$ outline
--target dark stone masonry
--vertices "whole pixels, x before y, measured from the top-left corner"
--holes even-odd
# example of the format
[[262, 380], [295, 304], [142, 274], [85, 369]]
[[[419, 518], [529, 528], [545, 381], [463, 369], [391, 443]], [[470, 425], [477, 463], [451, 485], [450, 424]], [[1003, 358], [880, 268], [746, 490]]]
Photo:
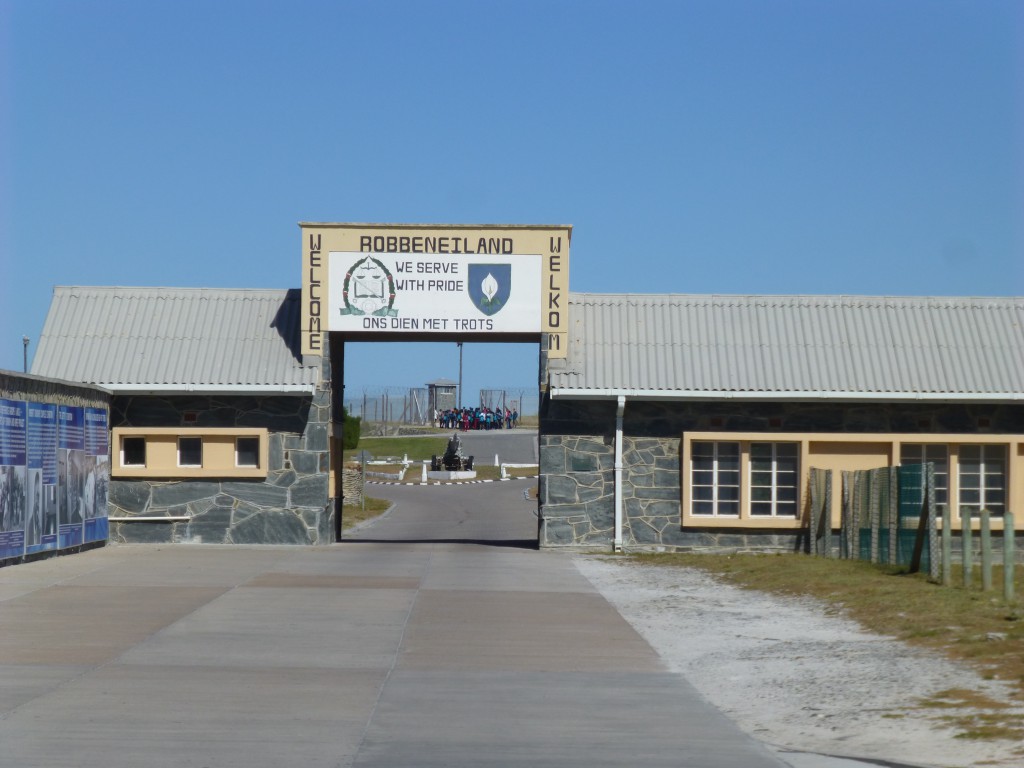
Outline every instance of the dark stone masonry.
[[110, 522], [110, 540], [121, 542], [161, 542], [293, 544], [325, 544], [334, 542], [334, 502], [329, 497], [329, 441], [332, 408], [329, 377], [312, 396], [114, 396], [111, 408], [111, 427], [161, 427], [182, 425], [184, 412], [197, 414], [193, 427], [267, 427], [269, 431], [269, 465], [266, 479], [113, 480], [110, 485], [109, 517], [167, 518], [163, 521]]
[[[979, 419], [990, 425], [985, 433], [1019, 434], [1024, 431], [1024, 408], [1018, 406], [922, 404], [746, 403], [627, 402], [623, 422], [623, 546], [639, 549], [664, 549], [684, 551], [797, 551], [805, 545], [803, 531], [681, 528], [680, 444], [684, 431], [830, 432], [900, 432], [911, 433], [978, 432]], [[611, 401], [567, 401], [547, 399], [542, 405], [540, 443], [540, 547], [609, 548], [614, 538], [614, 472], [615, 404]]]

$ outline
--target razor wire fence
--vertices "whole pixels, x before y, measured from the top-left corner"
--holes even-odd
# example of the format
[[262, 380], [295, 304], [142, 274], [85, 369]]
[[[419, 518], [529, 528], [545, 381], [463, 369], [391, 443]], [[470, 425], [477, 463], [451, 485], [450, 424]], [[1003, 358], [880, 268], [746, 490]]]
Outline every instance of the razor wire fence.
[[[429, 401], [429, 388], [408, 388], [395, 386], [367, 387], [358, 395], [347, 395], [343, 400], [343, 405], [350, 416], [360, 417], [364, 424], [383, 424], [428, 427], [435, 423], [433, 419], [434, 405]], [[501, 388], [479, 389], [479, 402], [467, 402], [467, 397], [463, 396], [463, 406], [517, 411], [520, 417], [535, 417], [539, 411], [539, 393], [536, 387], [513, 386]]]

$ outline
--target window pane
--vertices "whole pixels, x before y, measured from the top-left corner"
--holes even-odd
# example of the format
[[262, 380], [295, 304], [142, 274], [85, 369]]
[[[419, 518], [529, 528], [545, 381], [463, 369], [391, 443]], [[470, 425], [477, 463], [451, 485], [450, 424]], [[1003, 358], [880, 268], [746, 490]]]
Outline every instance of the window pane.
[[960, 482], [962, 489], [976, 489], [980, 488], [980, 476], [977, 474], [962, 474]]
[[922, 455], [924, 446], [917, 444], [902, 444], [900, 450], [900, 463], [905, 464], [922, 463], [923, 456]]
[[183, 466], [202, 467], [202, 438], [198, 437], [181, 437], [178, 441], [178, 465]]
[[732, 471], [738, 471], [739, 465], [739, 457], [722, 457], [720, 456], [718, 460], [718, 468], [723, 471], [725, 470]]
[[772, 499], [772, 489], [769, 487], [752, 487], [750, 492], [752, 501], [757, 502], [770, 502]]
[[1002, 489], [994, 489], [992, 490], [986, 490], [985, 495], [985, 506], [997, 505], [1001, 506], [1005, 504], [1005, 491]]
[[977, 506], [980, 502], [980, 491], [974, 490], [961, 489], [960, 498], [960, 504], [969, 505]]
[[986, 464], [986, 470], [984, 474], [986, 486], [997, 485], [1002, 486], [1004, 473], [998, 465]]
[[713, 471], [714, 465], [713, 457], [698, 457], [694, 456], [692, 460], [691, 465], [694, 471], [706, 471], [710, 472]]
[[796, 498], [796, 488], [791, 486], [787, 487], [778, 487], [777, 496], [780, 502], [795, 502]]
[[125, 466], [145, 466], [146, 462], [146, 442], [144, 437], [122, 437], [122, 464]]
[[751, 482], [752, 486], [761, 487], [770, 487], [772, 484], [772, 473], [770, 472], [755, 471], [751, 473]]
[[709, 501], [700, 501], [698, 502], [694, 502], [693, 507], [693, 514], [698, 515], [712, 515], [714, 511], [713, 503]]
[[780, 458], [775, 465], [778, 472], [795, 473], [797, 465], [796, 458]]
[[734, 458], [738, 459], [740, 452], [739, 447], [739, 443], [731, 442], [725, 442], [721, 443], [717, 443], [718, 449], [718, 455], [720, 459], [727, 458]]
[[695, 458], [699, 457], [704, 458], [713, 458], [714, 454], [714, 443], [702, 442], [693, 442], [691, 445], [691, 455]]
[[1005, 446], [997, 445], [990, 445], [986, 446], [983, 446], [983, 457], [986, 463], [989, 463], [997, 461], [1003, 461], [1005, 457]]
[[795, 461], [798, 453], [797, 448], [797, 444], [793, 443], [778, 443], [776, 446], [776, 457], [780, 459], [792, 460]]
[[719, 515], [729, 515], [731, 516], [738, 515], [738, 502], [719, 502]]
[[693, 499], [701, 501], [712, 501], [714, 496], [714, 489], [710, 486], [694, 486], [692, 490]]
[[966, 461], [972, 461], [976, 463], [980, 461], [981, 457], [981, 446], [977, 445], [960, 445], [959, 455], [961, 464]]
[[714, 481], [714, 475], [712, 471], [708, 470], [695, 470], [692, 474], [692, 480], [695, 485], [702, 485], [711, 486]]
[[259, 467], [259, 448], [260, 442], [258, 437], [239, 437], [236, 441], [236, 466], [243, 467]]
[[737, 501], [739, 498], [739, 488], [735, 486], [720, 486], [718, 496], [720, 501]]
[[751, 504], [751, 514], [754, 516], [770, 516], [772, 513], [772, 506], [770, 502], [756, 502]]
[[750, 452], [751, 460], [765, 460], [770, 461], [772, 457], [772, 444], [768, 443], [751, 443]]
[[785, 502], [777, 504], [776, 511], [777, 515], [796, 516], [796, 502]]
[[736, 471], [724, 471], [719, 473], [719, 484], [739, 485], [739, 473], [737, 469]]

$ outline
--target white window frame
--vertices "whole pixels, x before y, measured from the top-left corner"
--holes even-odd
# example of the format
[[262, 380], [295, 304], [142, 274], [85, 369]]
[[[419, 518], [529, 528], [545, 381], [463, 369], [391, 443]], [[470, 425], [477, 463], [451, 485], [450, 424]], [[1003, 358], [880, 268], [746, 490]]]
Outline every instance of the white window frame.
[[[961, 444], [958, 449], [958, 505], [957, 509], [958, 515], [963, 507], [969, 507], [975, 514], [986, 508], [995, 517], [1002, 517], [1007, 505], [1009, 492], [1008, 481], [1008, 452], [1005, 445], [993, 444]], [[978, 472], [964, 472], [964, 452], [974, 450], [978, 451]], [[978, 488], [965, 488], [965, 478], [969, 476], [978, 476]], [[997, 491], [1002, 493], [1003, 501], [993, 504], [986, 499], [989, 494]], [[979, 498], [977, 502], [964, 502], [964, 493], [977, 490]], [[987, 470], [995, 463], [1001, 464], [1001, 470], [998, 474]], [[999, 477], [998, 485], [988, 478]], [[1000, 454], [998, 458], [993, 455], [997, 450]]]
[[[712, 483], [708, 485], [695, 483], [695, 473], [699, 471], [710, 471], [706, 469], [698, 469], [695, 465], [695, 456], [691, 452], [690, 461], [691, 514], [696, 517], [720, 519], [724, 518], [739, 519], [742, 508], [742, 447], [739, 441], [720, 440], [708, 441], [693, 441], [692, 446], [701, 445], [709, 445], [713, 446], [712, 457]], [[735, 446], [736, 454], [736, 470], [722, 470], [719, 465], [720, 448], [725, 445]], [[712, 489], [712, 499], [695, 499], [697, 487], [708, 487]], [[719, 478], [722, 472], [735, 473], [736, 481], [735, 485], [720, 483]], [[736, 499], [720, 499], [720, 490], [727, 487], [736, 489]], [[711, 503], [713, 512], [698, 512], [694, 509], [698, 503]], [[726, 504], [735, 505], [736, 512], [720, 512], [720, 506]]]
[[[129, 435], [121, 437], [119, 448], [120, 456], [120, 462], [122, 466], [133, 468], [145, 468], [147, 456], [146, 443], [145, 438], [139, 436]], [[143, 459], [141, 463], [129, 463], [126, 458], [125, 443], [127, 440], [141, 441], [142, 447], [142, 453]]]
[[[243, 436], [239, 436], [235, 438], [235, 466], [239, 468], [246, 468], [248, 469], [260, 467], [260, 437], [253, 435], [247, 435]], [[251, 441], [255, 441], [255, 462], [249, 463], [241, 463], [240, 458], [239, 443], [244, 440]]]
[[[201, 436], [179, 436], [177, 440], [177, 466], [187, 468], [201, 468], [203, 465], [203, 441]], [[182, 445], [183, 441], [189, 441], [198, 442], [199, 448], [199, 463], [192, 462], [186, 463], [182, 461]]]
[[[935, 467], [935, 476], [936, 504], [947, 504], [949, 499], [950, 483], [950, 445], [943, 443], [911, 443], [905, 442], [900, 444], [900, 465], [933, 463]], [[942, 455], [941, 462], [934, 456], [940, 451]]]
[[[758, 440], [749, 442], [750, 457], [746, 484], [750, 497], [746, 504], [749, 517], [755, 519], [783, 518], [787, 519], [800, 518], [800, 461], [801, 447], [799, 442], [787, 441]], [[771, 470], [759, 470], [760, 472], [769, 471], [771, 478], [770, 485], [754, 485], [754, 446], [770, 445], [771, 453]], [[792, 446], [794, 464], [792, 483], [780, 484], [779, 446]], [[770, 500], [755, 500], [754, 488], [768, 488], [770, 492]], [[793, 500], [781, 500], [779, 491], [783, 488], [793, 488]], [[771, 510], [769, 514], [754, 513], [755, 505], [768, 504]], [[792, 511], [779, 512], [780, 504], [792, 505]]]

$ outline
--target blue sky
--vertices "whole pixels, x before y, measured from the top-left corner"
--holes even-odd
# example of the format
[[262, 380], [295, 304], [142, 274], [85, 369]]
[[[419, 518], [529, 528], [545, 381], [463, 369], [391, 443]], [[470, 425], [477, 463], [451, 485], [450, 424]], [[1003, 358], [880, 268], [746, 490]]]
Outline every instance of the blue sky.
[[[723, 0], [695, 2], [372, 2], [140, 0], [0, 0], [0, 250], [5, 278], [0, 289], [0, 368], [22, 369], [22, 335], [38, 339], [54, 284], [297, 287], [300, 281], [299, 221], [573, 224], [570, 286], [573, 291], [770, 294], [1023, 295], [1024, 284], [1024, 4], [1016, 0]], [[458, 376], [458, 352], [452, 345], [348, 345], [347, 394]], [[533, 384], [537, 352], [530, 346], [466, 345], [464, 390]]]

